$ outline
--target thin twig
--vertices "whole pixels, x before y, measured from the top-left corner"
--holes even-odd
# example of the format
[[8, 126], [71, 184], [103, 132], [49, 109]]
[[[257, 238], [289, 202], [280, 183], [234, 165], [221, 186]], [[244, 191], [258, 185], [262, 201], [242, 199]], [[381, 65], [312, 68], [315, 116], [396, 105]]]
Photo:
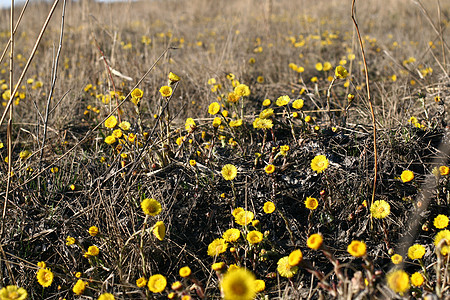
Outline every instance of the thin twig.
[[375, 116], [370, 94], [369, 78], [367, 64], [363, 44], [358, 25], [355, 18], [355, 4], [356, 0], [352, 0], [352, 15], [351, 13], [352, 20], [356, 29], [357, 34], [363, 59], [366, 82], [367, 96], [371, 114], [372, 119], [373, 131], [373, 140], [374, 146], [373, 144], [374, 156], [374, 175], [372, 195], [371, 204], [372, 205], [374, 201], [375, 197], [377, 179], [378, 171], [378, 166], [377, 143], [377, 130]]

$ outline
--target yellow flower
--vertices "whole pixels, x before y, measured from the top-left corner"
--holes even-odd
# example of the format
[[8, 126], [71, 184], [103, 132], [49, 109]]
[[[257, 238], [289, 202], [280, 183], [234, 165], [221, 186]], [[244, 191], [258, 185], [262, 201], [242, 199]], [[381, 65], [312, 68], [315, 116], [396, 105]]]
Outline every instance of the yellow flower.
[[273, 121], [270, 119], [266, 119], [256, 118], [253, 123], [253, 127], [257, 129], [269, 129], [273, 127]]
[[82, 273], [80, 272], [76, 272], [75, 275], [76, 278], [80, 278], [82, 275]]
[[19, 154], [19, 157], [23, 160], [25, 160], [30, 157], [32, 153], [30, 153], [32, 152], [28, 150], [24, 150], [25, 151], [21, 151]]
[[259, 280], [255, 280], [254, 283], [255, 284], [254, 288], [256, 292], [257, 293], [261, 292], [265, 290], [265, 282], [263, 280], [257, 279]]
[[450, 168], [446, 166], [440, 166], [439, 168], [440, 174], [441, 176], [445, 176], [449, 174], [450, 172]]
[[318, 155], [313, 158], [311, 162], [311, 166], [312, 170], [318, 172], [316, 173], [320, 173], [327, 169], [329, 165], [329, 162], [327, 158], [323, 155]]
[[170, 84], [172, 84], [178, 82], [180, 79], [180, 77], [175, 74], [171, 72], [169, 72], [168, 78], [170, 82]]
[[328, 71], [331, 70], [332, 66], [330, 62], [325, 62], [323, 65], [323, 69], [324, 71]]
[[84, 292], [85, 288], [87, 284], [87, 283], [80, 279], [79, 279], [74, 286], [72, 290], [73, 290], [74, 293], [78, 295], [82, 295]]
[[337, 66], [335, 70], [335, 74], [336, 78], [343, 79], [345, 79], [348, 75], [348, 71], [342, 66]]
[[229, 126], [232, 127], [238, 127], [242, 125], [243, 121], [242, 119], [237, 119], [239, 120], [234, 120], [230, 121]]
[[402, 256], [398, 254], [394, 254], [391, 258], [391, 260], [393, 263], [394, 264], [400, 264], [403, 260]]
[[184, 278], [190, 276], [191, 274], [191, 269], [187, 266], [180, 268], [179, 273], [180, 276]]
[[222, 291], [223, 289], [224, 299], [227, 300], [250, 300], [254, 299], [256, 295], [255, 284], [255, 276], [249, 271], [243, 268], [239, 268], [234, 270], [227, 272], [224, 276], [220, 284]]
[[266, 119], [272, 116], [274, 113], [273, 109], [269, 108], [264, 110], [259, 114], [259, 118], [262, 119]]
[[39, 262], [38, 261], [37, 266], [40, 268], [46, 268], [46, 263], [43, 261]]
[[208, 109], [208, 113], [212, 115], [213, 115], [217, 114], [220, 110], [220, 104], [218, 102], [214, 102], [210, 104]]
[[94, 237], [95, 236], [97, 235], [99, 231], [98, 227], [94, 226], [91, 226], [88, 231], [90, 235]]
[[131, 101], [135, 104], [137, 105], [142, 97], [143, 97], [143, 91], [141, 89], [137, 88], [135, 89], [131, 92], [131, 97], [132, 97]]
[[174, 282], [171, 286], [171, 289], [176, 291], [177, 290], [181, 290], [183, 286], [181, 282], [179, 281]]
[[121, 129], [117, 129], [113, 131], [112, 136], [116, 138], [118, 138], [122, 137], [123, 133]]
[[166, 98], [171, 96], [173, 91], [172, 92], [172, 88], [168, 86], [164, 86], [160, 88], [159, 92], [161, 93], [162, 97], [166, 97]]
[[115, 143], [116, 142], [116, 138], [112, 135], [108, 136], [107, 136], [104, 141], [105, 141], [106, 144], [111, 145]]
[[119, 125], [119, 129], [120, 128], [125, 131], [128, 131], [130, 129], [131, 125], [130, 123], [126, 121], [122, 121]]
[[40, 268], [38, 271], [36, 276], [39, 284], [44, 287], [48, 287], [52, 284], [54, 276], [50, 269], [46, 268]]
[[237, 175], [237, 168], [233, 165], [231, 164], [227, 164], [223, 166], [221, 173], [224, 179], [228, 181], [233, 180]]
[[265, 99], [262, 104], [264, 106], [269, 106], [271, 104], [271, 100], [269, 99]]
[[229, 94], [228, 92], [227, 98], [228, 102], [235, 103], [240, 99], [240, 95], [239, 95], [234, 92], [230, 92]]
[[195, 167], [197, 163], [196, 162], [195, 160], [190, 160], [189, 163], [191, 166]]
[[375, 218], [380, 219], [382, 219], [386, 217], [390, 214], [390, 206], [386, 201], [382, 200], [376, 200], [370, 208], [371, 215]]
[[264, 77], [262, 76], [258, 76], [257, 78], [257, 82], [260, 83], [264, 83]]
[[212, 269], [215, 271], [219, 271], [223, 269], [225, 267], [225, 263], [223, 262], [218, 262], [216, 263], [215, 263], [212, 265]]
[[386, 275], [388, 287], [389, 286], [394, 292], [401, 294], [402, 294], [409, 290], [410, 285], [409, 281], [409, 277], [407, 273], [405, 271], [401, 270], [395, 270], [397, 271], [392, 271]]
[[295, 109], [301, 109], [303, 107], [304, 103], [305, 102], [301, 99], [299, 99], [295, 100], [292, 104], [292, 107]]
[[401, 175], [401, 180], [405, 183], [410, 181], [414, 179], [414, 174], [413, 172], [408, 170], [404, 170]]
[[448, 230], [440, 230], [435, 237], [434, 243], [437, 247], [443, 238], [444, 239], [445, 239], [447, 244], [450, 244], [450, 231]]
[[247, 241], [251, 244], [256, 244], [261, 242], [263, 238], [263, 234], [260, 232], [256, 230], [252, 230], [254, 231], [250, 231], [247, 235]]
[[221, 125], [222, 119], [219, 117], [215, 117], [213, 120], [213, 124], [212, 122], [213, 127], [217, 128], [218, 127]]
[[232, 228], [230, 229], [229, 229], [224, 232], [222, 237], [228, 242], [235, 242], [239, 239], [240, 235], [240, 231], [238, 229]]
[[447, 227], [449, 223], [449, 218], [447, 216], [440, 214], [439, 215], [435, 217], [433, 225], [438, 229], [442, 229]]
[[136, 285], [141, 288], [142, 287], [144, 287], [147, 283], [147, 281], [145, 277], [142, 277], [136, 280]]
[[99, 300], [114, 300], [115, 298], [113, 294], [109, 293], [104, 293], [100, 295], [98, 299]]
[[269, 201], [268, 201], [264, 203], [263, 209], [266, 214], [270, 214], [274, 212], [275, 210], [275, 204], [273, 202]]
[[240, 207], [237, 208], [232, 211], [232, 215], [235, 217], [241, 212], [245, 211], [244, 208]]
[[317, 250], [322, 246], [323, 242], [323, 238], [321, 234], [317, 233], [318, 234], [312, 234], [307, 240], [307, 246], [312, 249], [315, 250]]
[[311, 197], [307, 197], [304, 203], [305, 203], [306, 208], [310, 209], [311, 210], [315, 210], [318, 206], [318, 202], [316, 198]]
[[105, 127], [113, 129], [111, 128], [114, 128], [117, 124], [118, 122], [115, 116], [111, 115], [113, 116], [110, 116], [110, 117], [106, 119], [104, 123]]
[[191, 118], [187, 118], [185, 124], [185, 130], [189, 132], [193, 132], [196, 127], [196, 125], [195, 121]]
[[411, 284], [414, 286], [418, 287], [422, 286], [425, 280], [424, 276], [421, 273], [417, 272], [416, 272], [411, 275]]
[[275, 170], [275, 166], [271, 164], [267, 165], [264, 169], [267, 174], [272, 174]]
[[152, 232], [155, 237], [159, 240], [162, 241], [164, 238], [166, 233], [166, 229], [165, 225], [163, 221], [157, 221], [153, 227]]
[[84, 256], [86, 257], [93, 256], [97, 256], [99, 254], [99, 250], [97, 246], [93, 245], [88, 247], [88, 251], [86, 252]]
[[141, 203], [141, 207], [143, 211], [146, 215], [155, 216], [161, 213], [162, 210], [160, 202], [152, 198], [145, 198]]
[[289, 263], [289, 257], [287, 256], [280, 258], [277, 264], [277, 270], [279, 274], [283, 277], [290, 278], [294, 276], [294, 274], [296, 274], [298, 270], [298, 267], [296, 266], [291, 266]]
[[70, 245], [74, 244], [76, 240], [75, 239], [75, 238], [68, 236], [66, 239], [66, 245], [70, 246]]
[[163, 275], [159, 274], [155, 274], [150, 277], [148, 281], [148, 287], [151, 292], [155, 293], [159, 293], [163, 292], [167, 284], [167, 280], [166, 279]]
[[415, 244], [408, 248], [408, 257], [413, 260], [416, 259], [420, 259], [424, 256], [425, 252], [425, 247], [419, 244]]
[[228, 246], [228, 243], [226, 243], [226, 240], [221, 238], [218, 238], [209, 244], [207, 252], [208, 255], [213, 257], [225, 252]]
[[253, 220], [254, 216], [253, 212], [249, 211], [242, 211], [236, 214], [235, 219], [236, 223], [242, 226], [246, 226], [247, 225]]
[[361, 241], [354, 240], [348, 245], [347, 250], [349, 253], [350, 254], [355, 257], [361, 257], [365, 255], [366, 253], [366, 245], [365, 243]]
[[250, 90], [248, 86], [244, 84], [240, 84], [236, 86], [234, 90], [234, 93], [242, 97], [249, 96], [250, 94]]
[[323, 66], [322, 63], [318, 62], [320, 63], [316, 63], [315, 66], [316, 70], [318, 71], [322, 71], [323, 70]]
[[13, 285], [10, 285], [5, 287], [0, 290], [0, 299], [3, 300], [26, 300], [28, 295], [26, 290], [17, 286]]
[[280, 107], [283, 106], [287, 105], [290, 101], [291, 100], [289, 96], [285, 95], [284, 96], [280, 96], [276, 101], [276, 105]]
[[290, 254], [288, 257], [288, 261], [289, 265], [293, 266], [297, 266], [303, 259], [303, 255], [300, 249], [297, 249], [290, 253]]

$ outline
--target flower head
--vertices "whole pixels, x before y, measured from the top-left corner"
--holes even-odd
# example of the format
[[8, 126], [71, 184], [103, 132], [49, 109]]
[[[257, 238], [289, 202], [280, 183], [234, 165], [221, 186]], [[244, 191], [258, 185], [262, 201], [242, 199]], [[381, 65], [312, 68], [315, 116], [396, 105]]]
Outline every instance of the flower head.
[[126, 121], [122, 121], [119, 125], [119, 129], [120, 128], [125, 131], [128, 131], [130, 129], [131, 125], [130, 123]]
[[414, 286], [418, 287], [422, 286], [425, 280], [424, 276], [420, 273], [418, 272], [416, 272], [412, 274], [410, 280], [411, 278], [411, 284]]
[[178, 82], [180, 79], [181, 78], [177, 75], [171, 72], [170, 71], [168, 77], [170, 84], [172, 84]]
[[257, 293], [261, 292], [265, 290], [265, 282], [262, 280], [259, 279], [254, 281], [255, 285], [255, 290]]
[[312, 249], [315, 250], [317, 250], [322, 246], [323, 242], [323, 238], [321, 234], [317, 233], [318, 234], [312, 234], [307, 240], [307, 246]]
[[292, 107], [295, 109], [296, 109], [300, 110], [303, 106], [304, 105], [304, 101], [302, 99], [298, 99], [296, 100], [292, 103]]
[[230, 228], [224, 232], [222, 237], [228, 242], [235, 242], [239, 239], [240, 235], [240, 231], [238, 229], [234, 228]]
[[345, 79], [348, 75], [348, 71], [344, 68], [346, 67], [341, 66], [337, 66], [335, 69], [335, 74], [336, 78], [343, 79]]
[[115, 298], [113, 294], [109, 293], [104, 293], [102, 294], [101, 294], [97, 300], [114, 300]]
[[37, 263], [37, 266], [40, 268], [46, 268], [46, 263], [43, 261], [41, 261]]
[[410, 285], [409, 282], [409, 277], [407, 273], [405, 271], [401, 270], [395, 270], [397, 271], [392, 271], [388, 273], [386, 277], [388, 286], [395, 292], [398, 293], [402, 294], [409, 290]]
[[155, 274], [150, 277], [148, 281], [148, 287], [151, 292], [156, 293], [161, 293], [165, 288], [167, 284], [167, 280], [166, 279], [163, 275], [159, 274]]
[[419, 244], [415, 244], [408, 248], [408, 257], [413, 260], [416, 259], [420, 259], [424, 256], [425, 252], [425, 247]]
[[141, 203], [141, 207], [143, 211], [146, 215], [155, 216], [161, 213], [162, 210], [160, 202], [152, 198], [145, 198]]
[[450, 168], [447, 166], [441, 166], [440, 165], [439, 170], [441, 176], [445, 176], [449, 174], [450, 172]]
[[209, 244], [207, 252], [209, 256], [213, 256], [213, 257], [225, 252], [228, 246], [228, 244], [225, 239], [219, 238], [218, 238]]
[[273, 202], [269, 201], [268, 201], [264, 203], [263, 209], [266, 214], [270, 214], [274, 212], [275, 210], [275, 204]]
[[220, 284], [223, 291], [225, 300], [249, 300], [254, 299], [256, 295], [255, 282], [255, 276], [249, 271], [243, 268], [237, 268], [239, 269], [229, 271], [225, 274]]
[[288, 257], [288, 261], [289, 265], [293, 266], [297, 266], [303, 259], [303, 255], [300, 249], [297, 249], [290, 253], [290, 254]]
[[171, 96], [173, 91], [171, 87], [167, 86], [162, 86], [159, 91], [161, 93], [162, 97], [163, 97], [167, 98]]
[[229, 122], [229, 126], [232, 127], [238, 127], [242, 125], [243, 121], [242, 119], [236, 119], [238, 120], [233, 120]]
[[329, 162], [327, 158], [323, 155], [318, 155], [313, 158], [311, 162], [311, 166], [312, 170], [318, 172], [316, 173], [320, 173], [327, 169], [329, 165]]
[[163, 221], [157, 221], [153, 227], [152, 232], [155, 237], [159, 240], [162, 241], [164, 238], [166, 233], [166, 229], [165, 225]]
[[97, 235], [99, 231], [98, 227], [94, 226], [91, 226], [88, 231], [90, 235], [94, 237], [95, 236]]
[[234, 179], [237, 175], [237, 169], [234, 165], [230, 164], [225, 164], [227, 165], [224, 165], [221, 172], [224, 179], [230, 181]]
[[185, 124], [185, 130], [189, 132], [193, 132], [196, 127], [196, 125], [195, 121], [191, 118], [187, 118]]
[[264, 169], [267, 174], [272, 174], [275, 170], [275, 166], [271, 164], [267, 165]]
[[132, 97], [131, 101], [135, 104], [137, 105], [142, 97], [143, 97], [143, 91], [141, 89], [137, 88], [135, 89], [131, 92], [131, 97]]
[[408, 170], [404, 170], [401, 175], [401, 179], [404, 183], [409, 182], [414, 179], [414, 174], [413, 172]]
[[311, 210], [315, 210], [318, 206], [318, 202], [316, 198], [311, 197], [307, 197], [304, 203], [305, 203], [306, 208], [310, 209]]
[[249, 211], [241, 211], [235, 215], [235, 219], [236, 223], [242, 226], [245, 226], [249, 224], [253, 220], [254, 216], [253, 212]]
[[382, 200], [376, 200], [370, 208], [371, 215], [375, 218], [380, 219], [382, 219], [386, 217], [390, 214], [390, 206], [386, 201]]
[[271, 100], [269, 99], [265, 99], [262, 104], [264, 106], [269, 106], [271, 104]]
[[443, 238], [444, 239], [445, 239], [447, 244], [449, 244], [450, 242], [450, 231], [448, 230], [440, 230], [435, 237], [434, 243], [437, 247]]
[[290, 101], [291, 100], [289, 96], [285, 95], [284, 96], [280, 96], [276, 101], [276, 105], [280, 107], [283, 106], [287, 105]]
[[116, 138], [112, 135], [110, 135], [106, 137], [104, 141], [105, 141], [106, 144], [111, 145], [115, 143], [116, 142]]
[[266, 119], [256, 118], [253, 123], [253, 127], [257, 129], [271, 129], [273, 126], [273, 121], [270, 119]]
[[403, 261], [403, 257], [402, 256], [398, 254], [394, 254], [391, 258], [391, 260], [393, 263], [394, 264], [399, 264]]
[[88, 247], [88, 251], [83, 255], [86, 257], [93, 256], [97, 256], [99, 253], [99, 248], [97, 246], [93, 245]]
[[28, 150], [24, 150], [25, 151], [21, 151], [19, 154], [19, 157], [23, 160], [25, 160], [30, 157], [32, 153], [30, 153], [32, 152]]
[[245, 96], [249, 96], [250, 94], [250, 90], [248, 86], [244, 84], [240, 84], [236, 86], [234, 92], [236, 94], [243, 97]]
[[0, 299], [3, 300], [26, 300], [28, 295], [26, 290], [17, 286], [13, 285], [10, 285], [5, 287], [0, 290]]
[[136, 285], [141, 288], [142, 287], [144, 287], [147, 283], [147, 281], [145, 277], [142, 277], [136, 280]]
[[87, 282], [82, 281], [84, 280], [79, 279], [74, 286], [72, 290], [77, 295], [81, 295], [83, 294], [87, 284]]
[[179, 273], [180, 276], [184, 278], [187, 277], [189, 277], [191, 274], [191, 269], [187, 266], [180, 268]]
[[449, 223], [449, 218], [445, 215], [439, 214], [439, 215], [435, 217], [434, 222], [434, 226], [439, 229], [442, 229], [447, 227]]
[[355, 257], [361, 257], [365, 255], [366, 255], [366, 244], [362, 241], [353, 240], [348, 246], [347, 249], [348, 253]]
[[113, 129], [111, 128], [114, 128], [117, 124], [118, 122], [115, 116], [111, 115], [110, 117], [106, 119], [104, 123], [105, 127]]
[[251, 244], [256, 244], [261, 242], [263, 238], [263, 234], [260, 232], [256, 230], [252, 230], [254, 231], [250, 231], [247, 235], [247, 241]]
[[228, 102], [235, 103], [240, 99], [240, 95], [239, 95], [234, 92], [230, 92], [229, 94], [228, 92], [227, 98]]
[[52, 284], [54, 276], [50, 269], [46, 268], [40, 268], [38, 271], [36, 276], [39, 284], [44, 287], [48, 287]]
[[213, 115], [217, 114], [220, 110], [220, 104], [218, 102], [214, 102], [210, 104], [208, 109], [208, 113], [212, 115]]
[[66, 239], [66, 245], [67, 245], [69, 246], [74, 244], [76, 240], [74, 240], [76, 239], [70, 236], [69, 235]]
[[287, 256], [280, 258], [277, 264], [277, 270], [279, 274], [283, 277], [290, 278], [294, 276], [294, 274], [296, 274], [298, 270], [298, 268], [297, 266], [293, 266], [289, 264], [289, 257]]
[[259, 114], [259, 118], [262, 119], [266, 119], [272, 116], [274, 113], [273, 109], [269, 108], [266, 109], [265, 109]]

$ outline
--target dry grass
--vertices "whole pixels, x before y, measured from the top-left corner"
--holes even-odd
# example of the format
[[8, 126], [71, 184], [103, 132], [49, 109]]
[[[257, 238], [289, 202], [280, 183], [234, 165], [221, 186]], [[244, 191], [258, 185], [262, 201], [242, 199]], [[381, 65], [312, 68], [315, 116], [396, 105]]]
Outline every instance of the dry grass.
[[[215, 260], [245, 266], [266, 283], [266, 290], [257, 297], [292, 299], [305, 298], [401, 298], [387, 286], [385, 276], [392, 268], [390, 257], [393, 252], [404, 255], [402, 268], [410, 274], [422, 270], [418, 261], [407, 258], [405, 252], [412, 243], [421, 243], [428, 250], [421, 263], [428, 274], [424, 287], [412, 288], [403, 296], [417, 298], [427, 294], [449, 297], [448, 255], [435, 254], [433, 219], [439, 214], [450, 216], [449, 175], [434, 177], [433, 168], [448, 164], [448, 116], [446, 112], [450, 89], [448, 35], [450, 4], [444, 1], [428, 1], [421, 6], [417, 1], [357, 1], [357, 19], [364, 42], [378, 133], [378, 181], [375, 199], [388, 201], [391, 211], [387, 219], [373, 219], [365, 201], [371, 202], [374, 162], [372, 127], [360, 50], [351, 17], [351, 1], [220, 1], [194, 0], [103, 4], [87, 1], [67, 3], [64, 34], [57, 78], [47, 122], [43, 122], [60, 35], [61, 3], [56, 10], [25, 79], [34, 79], [33, 83], [23, 82], [25, 98], [15, 104], [12, 132], [12, 175], [1, 239], [0, 268], [0, 287], [14, 284], [26, 288], [31, 299], [94, 298], [107, 291], [119, 299], [143, 299], [166, 298], [172, 283], [180, 279], [179, 268], [188, 265], [194, 274], [183, 282], [182, 293], [197, 298], [220, 298], [220, 275], [210, 268]], [[48, 3], [31, 3], [15, 35], [15, 79], [20, 75], [50, 8]], [[235, 255], [228, 252], [215, 258], [207, 255], [208, 245], [233, 225], [244, 233], [255, 228], [265, 234], [262, 243], [251, 247], [242, 236]], [[138, 141], [107, 145], [104, 140], [113, 131], [102, 124], [109, 114], [129, 123]], [[277, 260], [299, 248], [305, 256], [299, 272], [288, 280], [277, 273]], [[3, 207], [8, 177], [6, 121], [0, 131], [1, 202]], [[136, 279], [159, 273], [167, 277], [168, 286], [161, 295], [136, 286]], [[255, 129], [252, 125], [267, 98], [272, 100], [274, 127], [270, 130]], [[227, 94], [235, 89], [227, 75], [231, 73], [252, 92], [237, 105], [226, 102]], [[106, 100], [100, 96], [115, 90], [126, 97], [142, 78], [139, 88], [145, 93], [138, 107], [127, 98]], [[239, 206], [253, 212], [260, 223], [241, 228], [230, 213]], [[214, 128], [207, 106], [217, 100], [231, 113], [222, 119], [223, 128]], [[44, 261], [56, 277], [50, 287], [42, 288], [36, 280], [37, 262]], [[140, 206], [144, 198], [156, 198], [163, 206], [158, 216], [146, 216]], [[166, 84], [169, 71], [181, 76], [170, 98], [162, 98], [158, 89]], [[282, 95], [305, 100], [302, 110], [275, 106], [275, 100]], [[322, 174], [311, 171], [311, 160], [318, 154], [326, 155], [331, 166]], [[367, 244], [365, 259], [351, 257], [346, 248], [355, 239]], [[320, 231], [326, 245], [317, 252], [305, 246], [308, 236]], [[1, 10], [0, 45], [8, 43], [9, 10]], [[329, 78], [344, 58], [349, 77], [330, 83]], [[219, 173], [226, 163], [238, 167], [237, 178], [227, 182]], [[157, 221], [163, 221], [168, 232], [161, 242], [149, 230]], [[77, 271], [89, 285], [81, 297], [73, 294]], [[9, 90], [8, 57], [0, 65], [0, 80]], [[303, 203], [309, 195], [319, 200], [319, 208], [310, 212]], [[404, 169], [414, 171], [415, 180], [405, 184], [398, 178]], [[271, 200], [278, 207], [274, 214], [264, 214], [262, 205]], [[99, 247], [99, 256], [85, 258], [83, 254], [91, 244]], [[197, 127], [192, 131], [185, 129], [185, 119], [194, 117]], [[318, 71], [315, 66], [318, 62], [332, 64], [330, 71]], [[244, 125], [232, 128], [225, 123], [242, 117]], [[88, 229], [96, 225], [101, 232], [96, 236], [89, 236]], [[276, 166], [271, 176], [263, 170], [268, 163]], [[326, 111], [327, 91], [330, 90], [331, 114]], [[282, 145], [290, 145], [286, 156], [278, 154]], [[68, 235], [76, 239], [76, 245], [65, 245]], [[33, 154], [26, 159], [19, 158], [24, 149]], [[293, 71], [292, 64], [303, 67], [305, 72]], [[49, 129], [44, 143], [42, 139], [45, 125]], [[108, 67], [122, 74], [109, 75]], [[221, 85], [217, 92], [210, 79]], [[349, 105], [347, 94], [356, 95]], [[417, 117], [417, 125], [411, 124], [410, 117]], [[313, 122], [303, 121], [308, 114]], [[143, 37], [151, 39], [146, 45]]]

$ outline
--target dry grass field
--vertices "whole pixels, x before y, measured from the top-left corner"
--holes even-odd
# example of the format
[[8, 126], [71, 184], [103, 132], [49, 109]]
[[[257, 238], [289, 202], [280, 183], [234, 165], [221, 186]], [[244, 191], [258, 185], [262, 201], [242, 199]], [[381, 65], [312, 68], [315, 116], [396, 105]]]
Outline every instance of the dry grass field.
[[21, 13], [23, 5], [16, 6], [12, 17], [9, 9], [0, 10], [0, 47], [3, 53], [0, 64], [0, 187], [0, 299], [403, 299], [449, 299], [450, 140], [448, 106], [450, 99], [450, 2], [439, 0], [308, 1], [268, 0], [171, 0], [106, 3], [58, 0], [54, 2], [30, 2]]

